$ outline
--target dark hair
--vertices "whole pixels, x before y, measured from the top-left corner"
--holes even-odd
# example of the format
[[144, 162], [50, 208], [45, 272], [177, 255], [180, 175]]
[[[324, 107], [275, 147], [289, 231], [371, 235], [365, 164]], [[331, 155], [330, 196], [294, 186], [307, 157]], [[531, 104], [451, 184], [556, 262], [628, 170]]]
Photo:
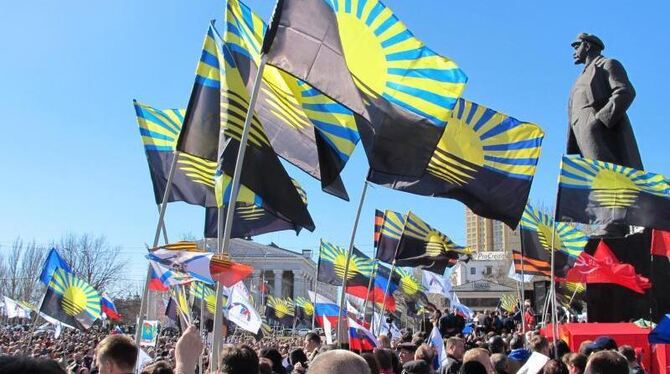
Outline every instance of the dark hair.
[[619, 347], [618, 351], [626, 358], [628, 362], [636, 362], [637, 360], [635, 351], [633, 347], [629, 345], [623, 345]]
[[568, 345], [564, 340], [561, 339], [557, 341], [555, 347], [554, 345], [554, 350], [556, 354], [555, 357], [563, 357], [566, 353], [570, 353], [570, 349]]
[[524, 342], [524, 340], [522, 336], [520, 335], [515, 335], [510, 341], [510, 348], [513, 349], [518, 349], [523, 348]]
[[65, 372], [54, 360], [37, 359], [24, 356], [0, 356], [0, 372], [4, 374], [42, 373], [47, 374], [65, 374]]
[[564, 356], [563, 361], [567, 366], [573, 366], [579, 369], [579, 372], [582, 373], [584, 372], [587, 362], [587, 358], [584, 354], [578, 353], [569, 353]]
[[488, 374], [486, 367], [481, 363], [478, 361], [470, 361], [463, 363], [459, 370], [459, 374]]
[[286, 370], [282, 363], [283, 359], [280, 353], [277, 349], [273, 348], [263, 348], [260, 352], [260, 356], [270, 359], [272, 362], [272, 369], [274, 373], [281, 374], [285, 374]]
[[131, 370], [135, 367], [138, 353], [138, 349], [133, 340], [124, 335], [110, 335], [103, 339], [96, 347], [96, 353], [99, 360], [104, 361], [113, 361], [120, 369]]
[[164, 361], [159, 361], [148, 365], [142, 369], [141, 374], [173, 374], [174, 372], [171, 366], [168, 362]]
[[365, 352], [361, 354], [361, 357], [365, 360], [367, 364], [370, 369], [371, 374], [379, 374], [380, 370], [380, 368], [374, 354], [369, 352]]
[[549, 347], [549, 344], [547, 339], [543, 336], [539, 335], [536, 335], [532, 337], [530, 341], [530, 345], [533, 351], [538, 352], [542, 351], [544, 349]]
[[299, 362], [301, 363], [303, 367], [307, 365], [304, 364], [308, 361], [308, 359], [302, 348], [296, 348], [290, 352], [289, 359], [290, 365], [294, 365]]
[[489, 351], [492, 353], [505, 353], [505, 343], [502, 337], [496, 335], [496, 336], [491, 337], [488, 342], [489, 347]]
[[252, 348], [246, 345], [241, 345], [237, 347], [230, 345], [222, 347], [219, 369], [222, 374], [240, 374], [255, 373], [259, 372], [259, 358]]
[[562, 362], [556, 359], [552, 359], [547, 361], [543, 367], [541, 371], [542, 374], [569, 374], [569, 371], [566, 365]]
[[589, 358], [585, 372], [585, 374], [629, 374], [629, 369], [628, 364], [625, 357], [617, 352], [607, 350], [593, 353]]
[[321, 339], [319, 335], [317, 333], [313, 332], [310, 332], [306, 334], [305, 338], [310, 341], [312, 341], [318, 344], [319, 346], [321, 343]]
[[394, 353], [389, 349], [382, 348], [378, 348], [373, 351], [373, 353], [379, 365], [380, 370], [384, 370], [393, 369], [393, 359]]

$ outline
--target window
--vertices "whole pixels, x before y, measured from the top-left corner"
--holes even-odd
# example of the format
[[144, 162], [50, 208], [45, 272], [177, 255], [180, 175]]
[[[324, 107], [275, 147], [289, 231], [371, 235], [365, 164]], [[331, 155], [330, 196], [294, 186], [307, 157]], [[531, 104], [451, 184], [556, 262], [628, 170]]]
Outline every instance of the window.
[[492, 268], [491, 266], [487, 266], [486, 269], [486, 275], [491, 275], [492, 273]]
[[476, 273], [476, 269], [475, 267], [471, 267], [470, 269], [470, 273], [471, 275], [475, 275]]

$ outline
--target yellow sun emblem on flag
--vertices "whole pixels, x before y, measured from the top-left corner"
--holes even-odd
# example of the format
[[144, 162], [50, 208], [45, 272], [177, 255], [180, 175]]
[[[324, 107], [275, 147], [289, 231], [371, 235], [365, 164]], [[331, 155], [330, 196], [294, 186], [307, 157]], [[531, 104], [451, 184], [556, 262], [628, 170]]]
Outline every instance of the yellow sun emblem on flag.
[[60, 304], [64, 312], [73, 317], [85, 312], [93, 319], [100, 318], [101, 313], [100, 296], [94, 288], [84, 281], [74, 276], [74, 275], [59, 268], [53, 274], [49, 287], [57, 294], [61, 296]]
[[[333, 264], [334, 271], [339, 278], [343, 280], [347, 261], [348, 251], [343, 248], [322, 240], [320, 250], [320, 259], [327, 261]], [[372, 270], [373, 262], [368, 259], [364, 259], [353, 254], [349, 258], [349, 267], [347, 275], [348, 280], [354, 278], [358, 273], [366, 276], [370, 274]]]
[[396, 271], [400, 277], [399, 286], [402, 292], [409, 296], [414, 296], [422, 289], [421, 285], [417, 279], [408, 271], [404, 269], [396, 269]]
[[[588, 241], [588, 237], [582, 232], [569, 224], [562, 222], [554, 222], [554, 219], [547, 214], [527, 204], [520, 222], [520, 226], [522, 230], [535, 231], [542, 246], [545, 250], [550, 251], [552, 247], [552, 236], [553, 234], [553, 245], [554, 250], [562, 251], [576, 258], [583, 250]], [[555, 231], [552, 235], [553, 227], [555, 227]]]
[[274, 310], [275, 317], [279, 318], [279, 319], [290, 316], [294, 316], [294, 307], [292, 303], [286, 299], [278, 298], [272, 296], [268, 296], [268, 306]]
[[458, 245], [445, 235], [439, 231], [433, 228], [412, 212], [409, 212], [407, 216], [405, 226], [402, 234], [422, 241], [424, 241], [427, 255], [435, 258], [441, 254], [445, 254], [450, 251], [461, 253], [470, 253], [471, 250]]

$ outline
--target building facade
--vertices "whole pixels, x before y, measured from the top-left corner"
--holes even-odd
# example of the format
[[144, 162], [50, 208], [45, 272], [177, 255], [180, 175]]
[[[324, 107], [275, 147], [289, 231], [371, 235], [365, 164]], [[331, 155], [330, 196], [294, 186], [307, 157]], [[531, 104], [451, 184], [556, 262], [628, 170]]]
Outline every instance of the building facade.
[[466, 245], [478, 253], [485, 252], [506, 252], [511, 253], [512, 249], [519, 249], [521, 244], [519, 230], [512, 230], [503, 223], [498, 221], [481, 217], [475, 214], [465, 206], [465, 215]]

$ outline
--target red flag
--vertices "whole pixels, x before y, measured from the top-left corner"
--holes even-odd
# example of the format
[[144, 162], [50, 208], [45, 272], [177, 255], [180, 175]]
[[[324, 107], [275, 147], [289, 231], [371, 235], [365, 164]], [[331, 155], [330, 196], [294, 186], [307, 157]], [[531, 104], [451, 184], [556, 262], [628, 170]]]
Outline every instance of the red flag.
[[210, 271], [212, 278], [221, 283], [226, 287], [230, 287], [249, 276], [253, 272], [253, 268], [247, 265], [231, 261], [228, 255], [224, 254], [216, 254], [211, 258], [210, 265]]
[[592, 271], [586, 275], [586, 284], [592, 284], [601, 283], [616, 284], [630, 289], [639, 293], [644, 294], [646, 289], [652, 287], [649, 279], [636, 274], [635, 269], [632, 265], [621, 263], [605, 242], [601, 240], [593, 256], [597, 264], [595, 271]]
[[365, 286], [347, 286], [346, 293], [357, 297], [362, 299], [366, 299], [366, 294], [369, 301], [381, 304], [383, 301], [386, 305], [385, 309], [390, 312], [396, 312], [396, 301], [392, 295], [387, 295], [386, 300], [384, 300], [384, 290], [382, 290], [378, 287], [373, 286], [368, 295], [368, 288]]
[[569, 270], [565, 276], [565, 278], [557, 278], [558, 281], [562, 281], [582, 283], [586, 283], [588, 275], [598, 271], [600, 265], [594, 257], [583, 251], [577, 258], [574, 264]]
[[651, 254], [655, 255], [660, 256], [670, 257], [670, 232], [661, 230], [654, 229], [652, 232]]

